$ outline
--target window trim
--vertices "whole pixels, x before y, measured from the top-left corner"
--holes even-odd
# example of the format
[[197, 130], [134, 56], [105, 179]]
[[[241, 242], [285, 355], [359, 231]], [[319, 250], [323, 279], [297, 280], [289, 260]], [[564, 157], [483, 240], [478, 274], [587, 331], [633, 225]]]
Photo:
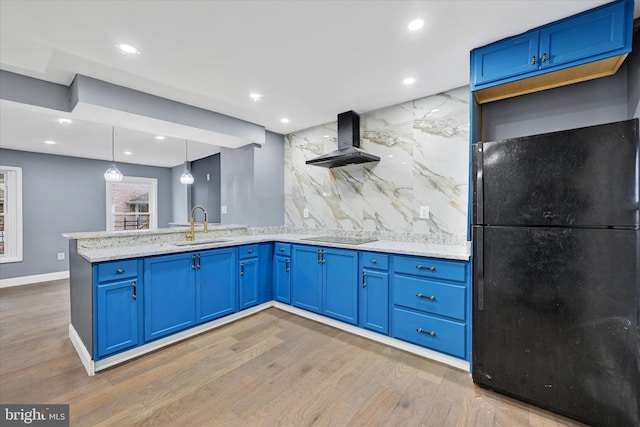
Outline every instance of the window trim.
[[[5, 195], [5, 254], [0, 255], [0, 264], [8, 263], [23, 262], [23, 226], [22, 203], [22, 168], [18, 167], [6, 166], [0, 165], [0, 170], [6, 173], [5, 184], [6, 182]], [[10, 229], [8, 233], [6, 229]]]
[[[115, 184], [130, 183], [140, 183], [149, 185], [150, 189], [149, 196], [149, 230], [153, 230], [157, 229], [158, 220], [157, 195], [157, 178], [136, 177], [128, 176], [123, 176], [123, 180], [115, 182], [105, 181], [106, 187], [106, 203], [105, 207], [106, 215], [106, 231], [111, 232], [122, 232], [113, 230], [114, 219], [112, 201], [112, 186]], [[133, 230], [128, 230], [126, 231], [130, 232]]]

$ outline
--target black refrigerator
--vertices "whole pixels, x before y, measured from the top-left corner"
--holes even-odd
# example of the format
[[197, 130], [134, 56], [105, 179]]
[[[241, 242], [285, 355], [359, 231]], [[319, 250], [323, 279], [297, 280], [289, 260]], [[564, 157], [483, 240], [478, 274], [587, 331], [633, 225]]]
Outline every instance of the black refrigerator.
[[639, 182], [640, 178], [639, 121], [635, 119], [620, 122], [518, 138], [473, 144], [472, 151], [473, 197], [473, 252], [474, 256], [472, 374], [476, 384], [595, 426], [640, 426], [640, 324], [639, 313], [640, 239]]

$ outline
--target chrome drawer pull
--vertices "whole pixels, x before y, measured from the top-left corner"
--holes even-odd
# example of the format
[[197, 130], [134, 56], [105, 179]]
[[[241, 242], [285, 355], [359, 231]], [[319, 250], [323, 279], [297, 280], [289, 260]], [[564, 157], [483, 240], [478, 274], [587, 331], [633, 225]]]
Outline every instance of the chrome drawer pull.
[[123, 269], [117, 269], [116, 272], [116, 274], [120, 274], [124, 273], [125, 270]]
[[424, 270], [435, 271], [436, 269], [437, 268], [432, 266], [430, 267], [426, 267], [421, 265], [417, 265], [416, 268], [420, 270]]
[[376, 264], [377, 262], [377, 260], [373, 259], [370, 261], [372, 264]]
[[436, 299], [436, 297], [432, 295], [431, 296], [425, 295], [421, 294], [423, 293], [420, 293], [416, 294], [416, 297], [426, 299], [430, 299], [428, 300], [435, 301]]
[[247, 254], [252, 254], [253, 252], [252, 248], [251, 250], [250, 248], [247, 252], [249, 253]]
[[431, 336], [434, 337], [436, 336], [436, 332], [434, 331], [428, 331], [421, 328], [418, 328], [416, 331], [419, 333], [426, 334]]
[[281, 247], [278, 249], [282, 252], [285, 250], [283, 249], [285, 248]]

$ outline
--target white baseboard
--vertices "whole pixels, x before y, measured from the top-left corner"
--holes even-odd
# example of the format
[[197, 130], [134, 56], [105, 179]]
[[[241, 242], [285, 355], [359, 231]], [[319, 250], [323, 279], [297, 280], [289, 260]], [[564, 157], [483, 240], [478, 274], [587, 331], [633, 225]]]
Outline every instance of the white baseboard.
[[86, 371], [89, 376], [93, 376], [95, 373], [95, 365], [88, 351], [84, 345], [81, 339], [72, 324], [69, 324], [69, 337]]
[[261, 304], [201, 325], [186, 330], [149, 343], [98, 361], [91, 361], [95, 372], [117, 365], [126, 361], [169, 345], [213, 329], [218, 328], [224, 325], [252, 315], [258, 312], [273, 306], [273, 301]]
[[380, 334], [352, 325], [339, 321], [282, 303], [278, 302], [274, 302], [274, 307], [305, 318], [334, 327], [359, 336], [412, 353], [425, 358], [436, 361], [470, 373], [470, 363], [464, 360], [438, 352], [384, 335]]
[[18, 277], [5, 279], [0, 279], [0, 288], [5, 288], [32, 284], [56, 280], [69, 279], [69, 271], [63, 271], [59, 272], [50, 273], [35, 275]]

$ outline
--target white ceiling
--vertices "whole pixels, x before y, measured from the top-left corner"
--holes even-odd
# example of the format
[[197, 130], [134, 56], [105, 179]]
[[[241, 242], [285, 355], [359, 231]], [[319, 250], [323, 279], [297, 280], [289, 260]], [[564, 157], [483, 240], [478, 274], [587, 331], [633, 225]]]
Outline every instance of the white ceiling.
[[[336, 120], [337, 113], [353, 109], [361, 113], [469, 84], [469, 50], [608, 2], [608, 0], [312, 1], [150, 1], [120, 1], [0, 0], [0, 68], [5, 70], [68, 86], [76, 73], [246, 120], [283, 134]], [[110, 123], [99, 125], [75, 123], [65, 128], [65, 141], [49, 147], [42, 143], [45, 134], [61, 131], [49, 113], [1, 102], [2, 147], [110, 159]], [[181, 140], [150, 146], [139, 132], [130, 139], [133, 153], [144, 153], [144, 158], [130, 158], [133, 163], [175, 166], [185, 158], [164, 151], [176, 147]], [[140, 55], [122, 55], [115, 46], [124, 42], [139, 48]], [[417, 32], [408, 32], [407, 23], [414, 18], [424, 18], [425, 26]], [[413, 76], [417, 81], [409, 87], [402, 84], [403, 78]], [[257, 103], [249, 98], [250, 91], [264, 94]], [[116, 143], [126, 145], [127, 131], [123, 130]], [[282, 116], [291, 119], [287, 125], [280, 122]], [[640, 11], [640, 3], [636, 0], [636, 17]], [[67, 142], [72, 151], [62, 150]]]

